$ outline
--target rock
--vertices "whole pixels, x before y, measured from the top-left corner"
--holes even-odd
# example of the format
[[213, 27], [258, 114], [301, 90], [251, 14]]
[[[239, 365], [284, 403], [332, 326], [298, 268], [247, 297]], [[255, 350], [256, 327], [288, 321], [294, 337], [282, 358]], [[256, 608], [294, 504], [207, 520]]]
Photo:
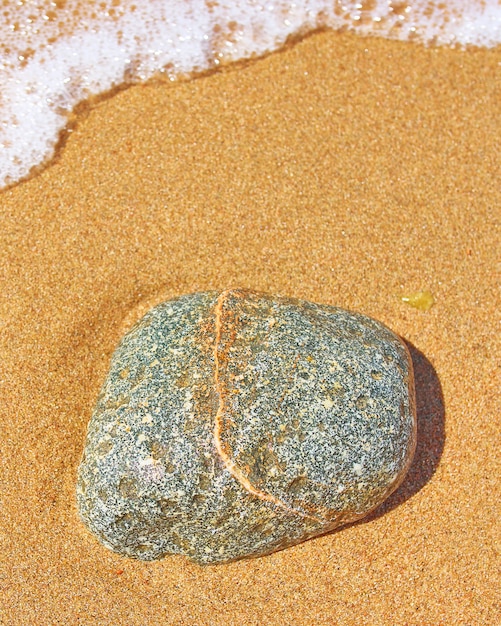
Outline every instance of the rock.
[[412, 366], [405, 344], [385, 326], [367, 317], [338, 308], [242, 290], [187, 295], [159, 305], [148, 312], [122, 340], [112, 357], [111, 368], [90, 421], [85, 449], [78, 475], [77, 498], [81, 517], [93, 533], [110, 549], [131, 557], [150, 561], [177, 552], [201, 564], [212, 564], [271, 553], [365, 516], [385, 499], [402, 481], [415, 447], [416, 429]]

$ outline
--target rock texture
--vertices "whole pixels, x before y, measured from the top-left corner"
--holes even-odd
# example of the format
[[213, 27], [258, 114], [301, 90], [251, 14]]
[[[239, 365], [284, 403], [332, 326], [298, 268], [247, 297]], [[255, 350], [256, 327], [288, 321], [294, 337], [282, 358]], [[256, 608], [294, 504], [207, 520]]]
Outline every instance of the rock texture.
[[273, 552], [362, 517], [384, 500], [400, 483], [410, 463], [415, 445], [416, 429], [412, 367], [406, 347], [397, 336], [381, 324], [365, 316], [329, 306], [241, 290], [193, 294], [169, 301], [152, 309], [123, 339], [113, 355], [111, 368], [92, 417], [78, 477], [77, 498], [81, 517], [93, 533], [109, 548], [137, 559], [152, 560], [174, 553], [184, 554], [201, 564], [216, 563]]

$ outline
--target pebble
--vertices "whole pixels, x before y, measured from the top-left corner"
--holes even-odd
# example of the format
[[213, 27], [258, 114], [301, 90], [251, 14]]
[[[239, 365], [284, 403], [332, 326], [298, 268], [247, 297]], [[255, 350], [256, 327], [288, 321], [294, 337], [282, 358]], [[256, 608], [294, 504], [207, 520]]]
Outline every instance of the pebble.
[[416, 440], [416, 427], [412, 364], [404, 341], [382, 324], [366, 316], [325, 305], [238, 289], [187, 295], [155, 306], [123, 337], [112, 358], [110, 370], [100, 394], [89, 427], [83, 457], [78, 471], [77, 500], [82, 520], [104, 545], [126, 556], [151, 561], [172, 554], [183, 554], [199, 564], [214, 564], [272, 553], [361, 518], [380, 504], [401, 482], [411, 462]]

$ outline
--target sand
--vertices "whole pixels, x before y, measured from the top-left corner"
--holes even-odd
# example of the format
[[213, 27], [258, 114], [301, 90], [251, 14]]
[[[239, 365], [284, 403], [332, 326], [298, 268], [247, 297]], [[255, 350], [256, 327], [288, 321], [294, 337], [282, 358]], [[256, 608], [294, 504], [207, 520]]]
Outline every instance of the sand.
[[[78, 123], [56, 160], [39, 175], [0, 194], [0, 623], [9, 625], [98, 624], [150, 625], [489, 624], [501, 624], [500, 586], [499, 371], [495, 369], [499, 327], [499, 271], [501, 50], [462, 52], [326, 32], [311, 36], [293, 47], [250, 64], [181, 84], [138, 85], [102, 102]], [[378, 318], [406, 339], [412, 347], [417, 383], [419, 446], [406, 483], [367, 521], [261, 559], [202, 569], [179, 556], [148, 564], [122, 558], [101, 546], [77, 518], [74, 493], [75, 477], [92, 408], [119, 336], [148, 302], [184, 293], [240, 286], [343, 306]], [[399, 296], [428, 288], [437, 302], [427, 313], [408, 307]]]

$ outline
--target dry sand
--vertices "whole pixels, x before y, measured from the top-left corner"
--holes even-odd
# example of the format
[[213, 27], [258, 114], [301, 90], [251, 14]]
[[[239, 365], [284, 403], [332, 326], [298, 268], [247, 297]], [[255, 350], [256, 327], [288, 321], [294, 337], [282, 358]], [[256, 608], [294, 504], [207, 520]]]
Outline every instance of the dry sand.
[[[499, 271], [501, 50], [462, 52], [321, 32], [285, 51], [242, 67], [182, 84], [137, 86], [101, 103], [76, 126], [58, 160], [38, 176], [0, 194], [0, 587], [0, 623], [11, 625], [96, 624], [131, 625], [362, 625], [501, 624], [500, 587], [499, 372], [496, 368], [499, 326]], [[146, 564], [117, 556], [100, 545], [77, 519], [74, 494], [75, 475], [93, 405], [123, 327], [145, 299], [238, 285], [343, 306], [378, 318], [411, 342], [417, 377], [420, 442], [415, 462], [404, 485], [371, 520], [258, 560], [203, 569], [178, 556]], [[400, 294], [430, 288], [437, 302], [429, 312], [420, 312], [399, 301]]]

